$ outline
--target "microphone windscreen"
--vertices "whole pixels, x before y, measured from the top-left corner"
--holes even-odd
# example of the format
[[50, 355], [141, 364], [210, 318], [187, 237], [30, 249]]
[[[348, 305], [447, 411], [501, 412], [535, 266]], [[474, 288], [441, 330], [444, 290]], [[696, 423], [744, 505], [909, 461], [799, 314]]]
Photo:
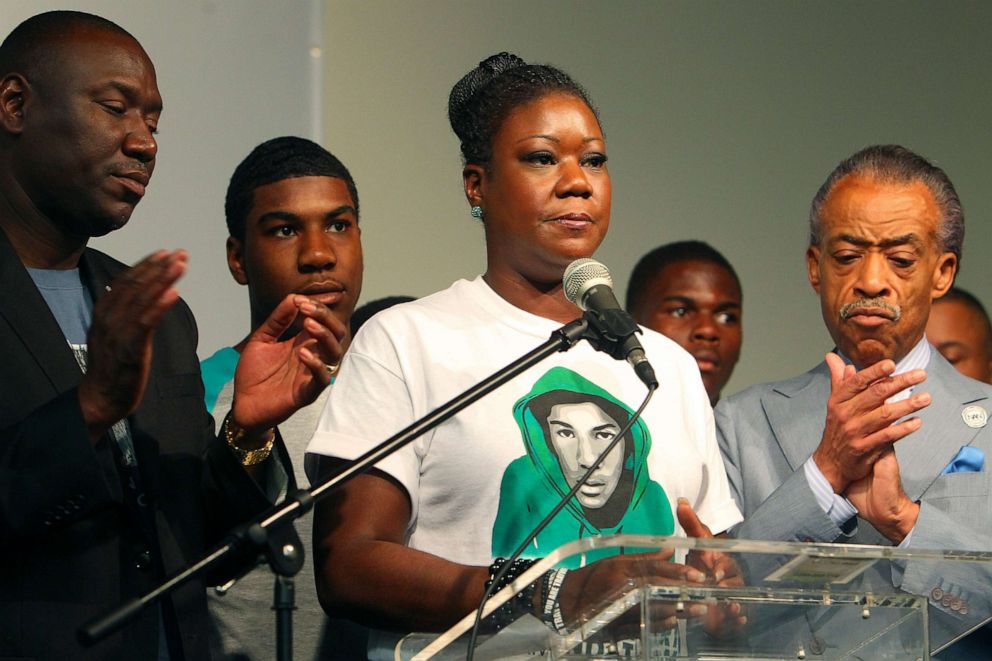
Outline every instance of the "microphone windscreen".
[[567, 299], [583, 310], [587, 309], [584, 303], [585, 295], [593, 286], [604, 285], [612, 290], [613, 284], [609, 271], [603, 264], [594, 259], [588, 258], [581, 258], [574, 261], [566, 268], [563, 278], [563, 287]]

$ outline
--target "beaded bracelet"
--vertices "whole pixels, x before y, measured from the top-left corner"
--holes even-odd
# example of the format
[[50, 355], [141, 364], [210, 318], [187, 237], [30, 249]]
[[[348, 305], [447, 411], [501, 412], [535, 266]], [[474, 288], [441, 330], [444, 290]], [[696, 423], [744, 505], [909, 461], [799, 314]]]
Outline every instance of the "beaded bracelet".
[[[533, 612], [533, 603], [535, 594], [538, 587], [538, 580], [530, 584], [520, 592], [496, 609], [489, 617], [490, 624], [497, 631], [501, 630], [516, 620], [520, 615]], [[492, 590], [492, 595], [510, 584], [537, 562], [537, 559], [518, 559], [513, 561]], [[507, 562], [507, 558], [499, 557], [489, 566], [489, 577], [484, 588], [489, 589], [494, 583], [495, 578]]]

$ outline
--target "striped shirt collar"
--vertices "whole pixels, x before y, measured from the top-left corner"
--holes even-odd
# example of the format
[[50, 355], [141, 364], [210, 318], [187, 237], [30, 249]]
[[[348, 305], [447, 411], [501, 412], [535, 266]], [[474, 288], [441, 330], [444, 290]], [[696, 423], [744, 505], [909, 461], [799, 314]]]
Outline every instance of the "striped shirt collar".
[[[897, 361], [892, 377], [909, 371], [915, 369], [925, 369], [930, 361], [932, 348], [925, 335], [920, 340], [900, 361]], [[889, 398], [889, 402], [899, 401], [909, 397], [912, 393], [915, 387], [910, 387]], [[848, 364], [853, 364], [850, 359], [835, 348], [834, 351]]]
[[921, 339], [905, 357], [897, 363], [893, 374], [897, 375], [915, 369], [925, 369], [930, 361], [931, 355], [931, 346], [925, 335]]
[[[932, 348], [925, 335], [921, 339], [901, 360], [897, 362], [892, 376], [898, 375], [914, 369], [925, 369], [930, 360]], [[846, 364], [854, 364], [850, 359], [836, 348], [834, 348], [834, 352], [838, 354]]]

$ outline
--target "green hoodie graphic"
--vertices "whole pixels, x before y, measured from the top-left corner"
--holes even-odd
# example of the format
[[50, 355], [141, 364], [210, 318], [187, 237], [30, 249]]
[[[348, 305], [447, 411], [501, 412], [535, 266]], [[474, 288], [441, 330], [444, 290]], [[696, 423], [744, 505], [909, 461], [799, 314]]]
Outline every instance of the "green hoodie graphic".
[[[499, 505], [492, 536], [493, 556], [508, 556], [554, 507], [633, 414], [632, 410], [609, 393], [579, 374], [562, 367], [554, 367], [541, 377], [529, 393], [516, 402], [513, 411], [527, 454], [513, 461], [507, 468], [501, 481]], [[588, 536], [620, 533], [668, 535], [674, 533], [674, 516], [662, 486], [650, 479], [646, 460], [651, 448], [651, 436], [646, 426], [639, 418], [583, 489], [569, 502], [537, 537], [522, 557], [540, 557], [567, 542]], [[589, 560], [616, 554], [612, 548]]]

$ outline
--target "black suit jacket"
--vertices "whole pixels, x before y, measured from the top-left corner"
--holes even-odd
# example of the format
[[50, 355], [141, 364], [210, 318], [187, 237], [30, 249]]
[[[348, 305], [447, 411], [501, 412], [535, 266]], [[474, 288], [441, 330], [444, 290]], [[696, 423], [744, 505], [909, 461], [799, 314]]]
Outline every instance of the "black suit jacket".
[[[127, 598], [140, 594], [197, 557], [231, 527], [268, 507], [268, 499], [214, 432], [213, 422], [203, 405], [203, 389], [195, 350], [197, 337], [193, 315], [182, 300], [167, 313], [154, 335], [153, 361], [147, 389], [137, 410], [128, 418], [146, 498], [149, 526], [141, 526], [124, 499], [115, 442], [106, 436], [94, 446], [90, 444], [76, 394], [82, 374], [54, 317], [4, 235], [0, 231], [0, 658], [57, 659], [155, 659], [160, 619], [157, 609], [147, 609], [133, 625], [88, 649], [75, 641], [77, 626]], [[205, 624], [207, 616], [203, 581], [192, 581], [161, 606], [169, 631], [178, 632], [184, 657], [191, 659], [208, 657]], [[86, 249], [81, 261], [82, 275], [95, 300], [106, 293], [108, 284], [127, 267], [97, 250]]]

